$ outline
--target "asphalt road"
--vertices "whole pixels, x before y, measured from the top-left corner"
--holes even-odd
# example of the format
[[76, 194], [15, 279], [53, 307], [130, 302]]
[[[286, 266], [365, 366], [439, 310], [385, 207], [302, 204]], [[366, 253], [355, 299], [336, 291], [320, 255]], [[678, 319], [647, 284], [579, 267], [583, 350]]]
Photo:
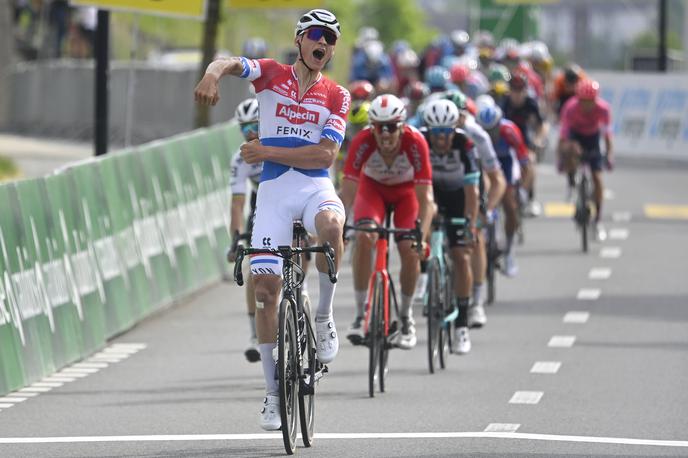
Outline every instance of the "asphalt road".
[[[452, 356], [447, 369], [432, 376], [427, 372], [424, 319], [418, 318], [419, 346], [411, 351], [394, 350], [390, 358], [389, 391], [370, 400], [367, 395], [367, 351], [342, 341], [341, 352], [318, 391], [315, 447], [297, 450], [303, 456], [550, 456], [688, 456], [688, 218], [688, 207], [662, 207], [662, 212], [644, 205], [688, 205], [688, 166], [650, 166], [622, 161], [608, 180], [611, 191], [605, 203], [605, 224], [612, 236], [583, 255], [571, 219], [558, 216], [564, 194], [563, 180], [542, 165], [538, 189], [548, 215], [526, 221], [526, 242], [517, 248], [520, 271], [516, 279], [499, 278], [498, 303], [488, 308], [488, 326], [471, 332], [473, 351], [467, 356]], [[49, 379], [40, 394], [0, 405], [0, 457], [97, 456], [183, 457], [278, 456], [284, 453], [280, 435], [263, 433], [257, 423], [263, 392], [260, 365], [246, 363], [242, 354], [248, 333], [241, 288], [225, 282], [204, 291], [180, 305], [152, 317], [110, 343], [108, 356], [99, 356], [86, 377], [78, 369], [58, 374], [75, 379]], [[335, 301], [335, 316], [342, 336], [353, 314], [353, 295], [349, 266], [342, 271]], [[514, 403], [518, 391], [533, 404]]]

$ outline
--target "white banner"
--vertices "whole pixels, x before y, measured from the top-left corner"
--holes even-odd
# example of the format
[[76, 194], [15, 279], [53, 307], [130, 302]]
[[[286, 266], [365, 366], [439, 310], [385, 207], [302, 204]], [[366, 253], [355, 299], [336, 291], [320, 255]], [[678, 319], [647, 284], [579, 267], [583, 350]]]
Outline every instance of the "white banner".
[[669, 74], [647, 73], [596, 72], [590, 75], [601, 83], [601, 96], [611, 104], [615, 151], [622, 155], [664, 158], [672, 158], [688, 160], [688, 75], [682, 73]]

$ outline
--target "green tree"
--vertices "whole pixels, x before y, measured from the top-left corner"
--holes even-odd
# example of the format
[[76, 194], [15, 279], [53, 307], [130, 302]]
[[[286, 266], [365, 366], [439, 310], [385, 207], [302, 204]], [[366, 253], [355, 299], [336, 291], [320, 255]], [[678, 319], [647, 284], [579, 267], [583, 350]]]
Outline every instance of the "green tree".
[[359, 17], [364, 18], [360, 25], [373, 26], [379, 31], [381, 40], [389, 46], [393, 41], [402, 39], [408, 41], [414, 49], [420, 50], [430, 42], [438, 33], [435, 29], [428, 28], [424, 12], [416, 0], [355, 0], [351, 2], [357, 4], [359, 11]]

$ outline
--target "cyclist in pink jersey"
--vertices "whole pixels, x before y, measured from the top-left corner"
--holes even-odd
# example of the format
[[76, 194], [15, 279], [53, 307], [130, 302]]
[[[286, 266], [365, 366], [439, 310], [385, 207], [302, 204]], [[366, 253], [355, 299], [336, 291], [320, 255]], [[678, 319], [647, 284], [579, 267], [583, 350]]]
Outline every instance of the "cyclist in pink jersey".
[[[599, 84], [595, 81], [587, 79], [579, 82], [576, 89], [576, 95], [568, 100], [562, 109], [560, 120], [560, 132], [558, 149], [559, 155], [559, 171], [566, 171], [568, 175], [569, 196], [573, 195], [573, 189], [575, 185], [575, 174], [579, 161], [590, 165], [594, 187], [594, 197], [596, 208], [594, 223], [596, 227], [594, 232], [598, 240], [606, 239], [606, 233], [599, 223], [601, 212], [603, 196], [602, 168], [605, 163], [608, 169], [612, 170], [613, 160], [613, 154], [610, 107], [607, 102], [598, 97], [599, 89]], [[604, 136], [606, 159], [600, 149], [600, 136]]]
[[[330, 11], [315, 9], [303, 15], [296, 24], [294, 43], [298, 50], [298, 60], [292, 65], [283, 65], [271, 59], [249, 59], [241, 56], [213, 61], [195, 90], [196, 101], [214, 106], [219, 99], [218, 82], [222, 76], [229, 75], [245, 78], [253, 82], [260, 109], [259, 139], [241, 145], [241, 156], [247, 164], [264, 162], [258, 191], [251, 245], [255, 247], [274, 247], [291, 244], [293, 221], [300, 219], [309, 233], [316, 234], [321, 242], [329, 242], [335, 251], [335, 266], [339, 265], [343, 249], [342, 234], [345, 216], [344, 208], [329, 177], [328, 170], [335, 160], [345, 134], [346, 122], [351, 103], [349, 91], [322, 76], [321, 71], [334, 54], [335, 44], [341, 33], [337, 18]], [[277, 338], [277, 307], [281, 286], [282, 259], [276, 256], [258, 255], [251, 258], [251, 272], [254, 282], [257, 309], [256, 322], [260, 353], [266, 386], [260, 420], [261, 427], [266, 430], [278, 430], [281, 426], [279, 407], [278, 384], [273, 356]], [[332, 312], [334, 285], [329, 280], [326, 259], [319, 254], [315, 263], [319, 273], [320, 295], [315, 320], [318, 359], [325, 364], [333, 361], [338, 351], [339, 343]]]

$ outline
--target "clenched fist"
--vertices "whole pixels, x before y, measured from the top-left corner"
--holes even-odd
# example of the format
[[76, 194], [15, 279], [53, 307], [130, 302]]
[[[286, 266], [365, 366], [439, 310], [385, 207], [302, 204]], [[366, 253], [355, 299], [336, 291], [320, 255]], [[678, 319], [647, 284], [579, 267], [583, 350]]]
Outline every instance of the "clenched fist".
[[218, 79], [215, 75], [208, 73], [207, 72], [197, 85], [194, 91], [195, 101], [200, 104], [215, 106], [219, 100]]
[[264, 160], [261, 150], [262, 145], [260, 143], [258, 139], [257, 139], [244, 143], [240, 147], [240, 154], [242, 158], [245, 162], [249, 164], [253, 164], [261, 162]]

